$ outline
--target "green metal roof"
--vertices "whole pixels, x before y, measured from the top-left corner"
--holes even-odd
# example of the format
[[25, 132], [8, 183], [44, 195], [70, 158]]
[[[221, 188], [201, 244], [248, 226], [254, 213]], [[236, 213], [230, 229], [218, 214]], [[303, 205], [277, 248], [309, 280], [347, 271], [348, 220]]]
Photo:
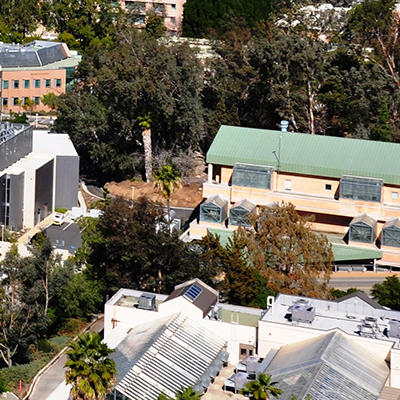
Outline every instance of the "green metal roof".
[[211, 228], [207, 228], [208, 232], [214, 235], [218, 235], [219, 237], [220, 242], [222, 246], [226, 246], [228, 244], [229, 240], [229, 238], [233, 238], [233, 231], [232, 231], [225, 229]]
[[361, 260], [380, 259], [382, 256], [382, 251], [373, 249], [359, 248], [359, 247], [344, 245], [339, 245], [332, 242], [332, 250], [334, 257], [334, 261], [348, 261]]
[[236, 163], [244, 163], [277, 167], [280, 158], [280, 171], [337, 178], [347, 175], [378, 178], [383, 179], [385, 183], [400, 185], [400, 144], [367, 140], [334, 137], [248, 128], [227, 126], [221, 126], [207, 154], [207, 163], [232, 166]]
[[[363, 260], [378, 259], [382, 258], [382, 251], [376, 249], [360, 248], [362, 247], [351, 246], [344, 244], [332, 243], [331, 237], [329, 239], [331, 242], [334, 261], [348, 261]], [[220, 242], [222, 246], [227, 246], [229, 239], [233, 237], [233, 231], [225, 229], [211, 228], [207, 228], [208, 232], [219, 236]]]

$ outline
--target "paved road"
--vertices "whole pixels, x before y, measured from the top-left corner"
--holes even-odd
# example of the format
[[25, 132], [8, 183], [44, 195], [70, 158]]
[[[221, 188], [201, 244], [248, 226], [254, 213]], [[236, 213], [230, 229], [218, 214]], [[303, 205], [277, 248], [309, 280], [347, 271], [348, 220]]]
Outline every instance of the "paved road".
[[330, 285], [331, 286], [338, 289], [358, 288], [365, 291], [369, 291], [375, 283], [380, 283], [384, 281], [387, 276], [398, 276], [400, 279], [400, 273], [398, 272], [383, 271], [377, 272], [367, 271], [369, 272], [338, 272], [331, 274]]
[[[66, 361], [66, 355], [62, 354], [57, 360], [54, 364], [50, 366], [47, 370], [40, 378], [37, 382], [35, 388], [29, 398], [29, 400], [43, 400], [47, 399], [50, 395], [64, 380], [65, 372], [64, 365]], [[90, 331], [102, 332], [104, 326], [104, 321], [103, 317], [95, 322], [90, 329]]]

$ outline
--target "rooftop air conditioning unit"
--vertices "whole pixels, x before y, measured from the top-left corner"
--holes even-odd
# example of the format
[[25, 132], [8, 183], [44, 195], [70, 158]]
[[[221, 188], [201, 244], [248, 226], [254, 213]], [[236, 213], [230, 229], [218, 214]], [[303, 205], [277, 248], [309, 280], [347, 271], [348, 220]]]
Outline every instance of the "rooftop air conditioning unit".
[[305, 303], [298, 303], [292, 306], [292, 321], [297, 322], [312, 323], [315, 317], [315, 307], [309, 304]]
[[400, 321], [395, 319], [391, 319], [389, 322], [388, 336], [394, 338], [400, 338]]
[[138, 304], [138, 309], [149, 310], [155, 310], [156, 306], [156, 297], [154, 294], [142, 293], [143, 294], [139, 297]]

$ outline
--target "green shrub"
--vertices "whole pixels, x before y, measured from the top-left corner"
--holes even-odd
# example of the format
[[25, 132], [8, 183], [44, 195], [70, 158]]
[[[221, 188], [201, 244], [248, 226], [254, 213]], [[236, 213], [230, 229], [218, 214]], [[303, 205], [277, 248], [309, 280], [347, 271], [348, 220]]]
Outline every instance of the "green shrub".
[[64, 208], [56, 208], [55, 211], [56, 212], [64, 214], [67, 213], [68, 209]]
[[64, 325], [60, 331], [61, 334], [68, 335], [74, 335], [80, 333], [82, 322], [81, 320], [74, 318], [70, 318], [68, 319], [67, 319]]
[[31, 382], [34, 377], [43, 366], [47, 364], [53, 356], [49, 354], [44, 357], [42, 357], [27, 364], [15, 365], [9, 368], [0, 368], [0, 381], [4, 383], [6, 387], [11, 388], [18, 388], [20, 378], [24, 384]]
[[49, 353], [55, 350], [52, 347], [50, 342], [46, 339], [40, 339], [38, 342], [38, 350], [45, 353]]
[[5, 384], [0, 380], [0, 393], [8, 392], [9, 390]]

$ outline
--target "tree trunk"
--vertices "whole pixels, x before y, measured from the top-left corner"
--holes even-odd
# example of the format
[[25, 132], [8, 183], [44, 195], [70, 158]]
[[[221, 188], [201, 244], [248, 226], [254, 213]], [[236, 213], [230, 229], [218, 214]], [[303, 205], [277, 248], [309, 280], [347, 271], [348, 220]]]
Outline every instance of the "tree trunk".
[[167, 209], [168, 217], [167, 217], [169, 233], [171, 233], [171, 225], [170, 208], [170, 199], [168, 196], [167, 201]]
[[142, 135], [144, 148], [145, 164], [145, 178], [146, 182], [147, 182], [151, 181], [152, 177], [152, 152], [151, 133], [151, 129], [146, 129], [142, 131]]
[[308, 104], [309, 124], [309, 130], [312, 135], [316, 134], [315, 133], [315, 126], [314, 107], [314, 94], [312, 90], [310, 81], [307, 81], [307, 88]]

